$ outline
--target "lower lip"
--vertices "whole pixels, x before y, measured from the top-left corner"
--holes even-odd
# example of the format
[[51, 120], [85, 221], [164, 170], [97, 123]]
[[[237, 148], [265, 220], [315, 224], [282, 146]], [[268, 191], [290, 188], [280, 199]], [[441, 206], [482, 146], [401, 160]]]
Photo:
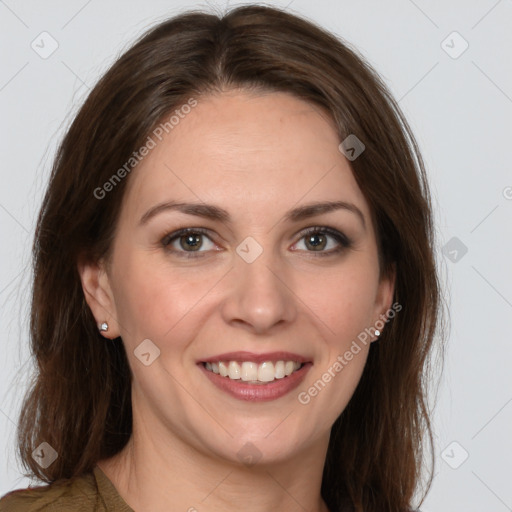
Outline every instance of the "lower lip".
[[202, 363], [197, 364], [215, 386], [237, 399], [241, 400], [257, 402], [274, 400], [282, 397], [289, 393], [300, 385], [313, 363], [305, 363], [301, 368], [290, 375], [281, 379], [277, 379], [266, 384], [248, 384], [240, 380], [233, 380], [228, 377], [224, 377], [206, 369]]

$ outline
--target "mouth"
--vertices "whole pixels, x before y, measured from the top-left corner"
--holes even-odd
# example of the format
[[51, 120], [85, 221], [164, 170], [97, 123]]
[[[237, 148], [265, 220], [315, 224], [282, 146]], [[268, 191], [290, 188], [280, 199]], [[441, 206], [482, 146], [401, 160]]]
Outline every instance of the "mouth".
[[247, 352], [237, 352], [212, 357], [197, 363], [200, 368], [212, 383], [218, 388], [236, 398], [241, 400], [260, 401], [274, 400], [287, 394], [301, 383], [312, 364], [310, 360], [299, 355], [286, 352], [277, 352], [265, 354], [255, 354]]
[[206, 370], [213, 373], [232, 380], [239, 380], [250, 384], [263, 385], [277, 380], [286, 378], [302, 368], [303, 364], [298, 361], [291, 360], [265, 361], [259, 364], [252, 361], [232, 361], [205, 362], [203, 364]]

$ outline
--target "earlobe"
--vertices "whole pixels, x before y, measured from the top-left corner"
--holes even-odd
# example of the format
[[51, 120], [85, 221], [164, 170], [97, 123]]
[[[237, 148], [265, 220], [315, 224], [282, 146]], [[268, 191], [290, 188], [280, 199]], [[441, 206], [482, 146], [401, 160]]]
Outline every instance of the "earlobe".
[[99, 331], [104, 337], [112, 339], [120, 335], [118, 326], [116, 320], [116, 312], [114, 299], [108, 275], [102, 262], [98, 263], [82, 262], [78, 264], [78, 270], [85, 299], [95, 319]]

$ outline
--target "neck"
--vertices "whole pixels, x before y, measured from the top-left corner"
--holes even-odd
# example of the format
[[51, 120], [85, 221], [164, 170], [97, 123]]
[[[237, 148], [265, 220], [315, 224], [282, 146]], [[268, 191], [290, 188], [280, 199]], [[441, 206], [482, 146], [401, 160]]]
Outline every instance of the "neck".
[[200, 452], [177, 437], [171, 436], [168, 430], [157, 432], [152, 428], [150, 434], [144, 431], [144, 423], [137, 421], [135, 415], [133, 433], [128, 444], [119, 454], [98, 464], [114, 485], [125, 502], [136, 512], [150, 510], [154, 512], [168, 511], [170, 506], [175, 510], [194, 512], [232, 511], [263, 512], [278, 510], [285, 512], [330, 512], [321, 497], [321, 481], [328, 439], [324, 439], [292, 458], [272, 464], [246, 466]]

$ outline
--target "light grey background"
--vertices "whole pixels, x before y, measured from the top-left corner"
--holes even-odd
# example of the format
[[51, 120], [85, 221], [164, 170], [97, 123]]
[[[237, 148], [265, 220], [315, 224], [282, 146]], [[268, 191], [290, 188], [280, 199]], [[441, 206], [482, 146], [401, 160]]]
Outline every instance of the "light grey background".
[[[385, 1], [286, 0], [273, 3], [304, 15], [352, 43], [381, 74], [405, 112], [421, 146], [432, 183], [439, 236], [439, 259], [451, 312], [451, 325], [444, 375], [439, 392], [434, 422], [437, 460], [435, 481], [421, 512], [453, 512], [512, 511], [511, 463], [512, 457], [512, 393], [510, 327], [512, 308], [512, 279], [511, 262], [512, 176], [509, 156], [512, 143], [512, 0], [453, 1], [401, 0]], [[30, 248], [35, 220], [57, 143], [78, 107], [99, 77], [132, 41], [154, 23], [191, 7], [224, 9], [226, 5], [219, 0], [203, 3], [151, 0], [142, 1], [56, 0], [0, 0], [0, 106], [1, 110], [0, 273], [0, 444], [0, 495], [31, 482], [21, 476], [14, 454], [15, 424], [30, 372], [27, 330], [30, 281]], [[31, 47], [32, 41], [40, 53], [51, 50], [52, 38], [59, 44], [55, 52], [45, 59]], [[445, 250], [441, 247], [457, 236]]]

